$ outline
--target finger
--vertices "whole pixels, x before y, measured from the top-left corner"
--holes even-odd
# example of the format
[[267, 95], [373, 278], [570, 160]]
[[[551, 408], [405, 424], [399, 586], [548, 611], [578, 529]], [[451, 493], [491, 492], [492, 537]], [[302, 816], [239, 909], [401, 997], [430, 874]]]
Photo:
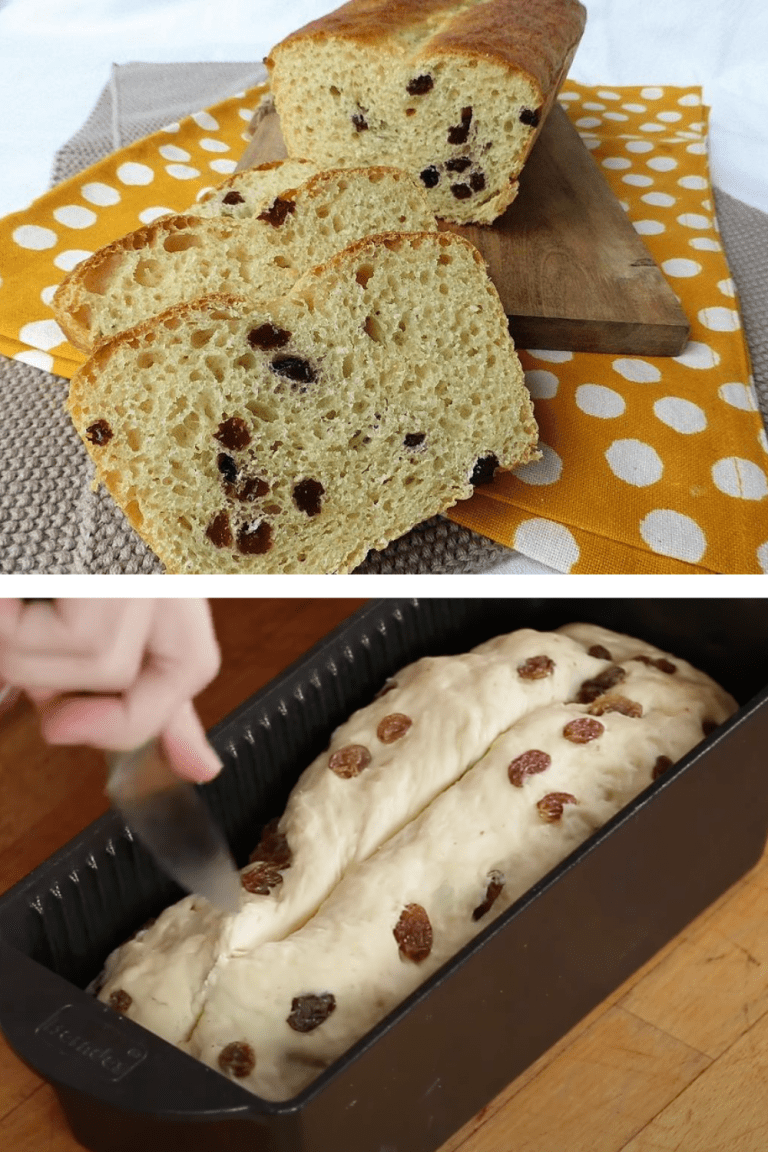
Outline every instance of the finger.
[[[84, 654], [94, 648], [94, 638], [103, 634], [111, 616], [123, 610], [130, 602], [124, 599], [70, 598], [51, 600], [19, 600], [14, 602], [18, 607], [15, 612], [8, 611], [0, 617], [0, 635], [5, 642], [28, 652], [80, 652]], [[93, 626], [81, 629], [83, 622]]]
[[149, 639], [147, 659], [144, 671], [151, 672], [159, 670], [177, 684], [179, 701], [194, 697], [216, 677], [220, 667], [220, 655], [208, 602], [204, 599], [182, 598], [173, 600], [155, 602], [155, 614]]
[[45, 689], [63, 692], [81, 690], [115, 692], [127, 688], [136, 678], [144, 653], [154, 609], [154, 601], [140, 600], [124, 601], [57, 601], [55, 611], [52, 605], [30, 605], [22, 612], [15, 634], [0, 647], [0, 675], [26, 689]]
[[4, 597], [0, 599], [0, 641], [8, 634], [11, 634], [15, 628], [23, 606], [21, 600], [13, 598]]
[[50, 743], [71, 745], [82, 744], [116, 751], [129, 750], [158, 735], [180, 703], [172, 686], [166, 681], [152, 677], [144, 679], [140, 690], [120, 695], [56, 695], [38, 705], [43, 736]]
[[[149, 645], [143, 666], [136, 681], [124, 695], [122, 716], [115, 715], [114, 740], [130, 738], [132, 745], [153, 736], [166, 727], [177, 710], [201, 691], [217, 674], [221, 662], [209, 606], [206, 600], [184, 598], [167, 601], [157, 601], [150, 631]], [[122, 733], [117, 729], [123, 724]]]
[[191, 702], [187, 702], [179, 708], [161, 734], [161, 740], [164, 750], [173, 770], [181, 777], [197, 783], [204, 783], [216, 777], [222, 768], [222, 762], [208, 742], [203, 727]]
[[10, 685], [0, 686], [0, 719], [9, 712], [10, 712], [15, 705], [22, 694], [20, 690]]
[[130, 749], [155, 736], [167, 726], [175, 712], [214, 677], [219, 665], [219, 655], [207, 602], [194, 600], [159, 601], [150, 629], [150, 645], [137, 678], [121, 696], [97, 697], [57, 697], [41, 704], [42, 727], [45, 738], [54, 743], [85, 744], [116, 750]]

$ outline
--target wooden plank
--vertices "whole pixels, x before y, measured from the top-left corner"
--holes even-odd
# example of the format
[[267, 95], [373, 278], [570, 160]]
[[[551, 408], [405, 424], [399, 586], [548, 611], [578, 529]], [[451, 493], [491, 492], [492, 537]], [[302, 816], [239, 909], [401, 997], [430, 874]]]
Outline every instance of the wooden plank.
[[[700, 932], [706, 924], [733, 903], [738, 904], [739, 896], [757, 874], [757, 868], [747, 877], [743, 878], [700, 914], [693, 923], [661, 949], [617, 989], [519, 1076], [440, 1148], [439, 1152], [469, 1152], [468, 1140], [484, 1124], [507, 1131], [512, 1131], [506, 1117], [514, 1117], [514, 1110], [506, 1108], [512, 1099], [569, 1049], [574, 1047], [574, 1054], [578, 1052], [578, 1046], [597, 1022], [615, 1005], [626, 1006], [628, 997], [632, 990], [646, 980], [679, 952], [684, 950], [690, 935]], [[604, 1152], [597, 1142], [601, 1133], [601, 1116], [599, 1110], [594, 1117], [595, 1152]], [[676, 1001], [678, 988], [664, 988], [670, 1004]], [[686, 970], [679, 974], [684, 985], [690, 980], [690, 973]], [[762, 860], [768, 864], [768, 851]]]
[[768, 1012], [768, 891], [753, 882], [748, 883], [629, 992], [621, 999], [621, 1005], [649, 1023], [712, 1057], [720, 1056], [748, 1027]]
[[[504, 1107], [493, 1126], [484, 1125], [461, 1146], [463, 1152], [509, 1152], [511, 1138], [516, 1152], [619, 1152], [636, 1133], [710, 1064], [709, 1058], [618, 1008], [609, 1009], [576, 1044], [568, 1049]], [[600, 1132], [596, 1131], [595, 1116], [603, 1118]]]
[[[490, 226], [440, 224], [444, 228], [466, 236], [482, 252], [510, 321], [510, 330], [518, 347], [655, 356], [678, 356], [688, 340], [689, 323], [677, 299], [562, 108], [555, 105], [521, 174], [519, 194], [506, 213]], [[285, 156], [286, 152], [276, 112], [262, 118], [238, 166], [238, 170]]]
[[768, 1146], [768, 1014], [750, 1029], [627, 1144], [622, 1152], [763, 1152]]

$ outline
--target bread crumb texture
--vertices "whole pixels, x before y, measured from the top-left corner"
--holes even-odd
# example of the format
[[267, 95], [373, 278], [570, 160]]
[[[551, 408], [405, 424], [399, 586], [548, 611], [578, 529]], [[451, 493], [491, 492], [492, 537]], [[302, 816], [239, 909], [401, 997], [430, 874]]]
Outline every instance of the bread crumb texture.
[[502, 306], [476, 249], [460, 237], [446, 233], [385, 234], [359, 241], [298, 279], [289, 293], [265, 306], [222, 296], [179, 306], [103, 344], [72, 381], [69, 404], [72, 419], [96, 465], [96, 474], [167, 569], [174, 573], [267, 572], [348, 572], [373, 548], [380, 548], [415, 524], [471, 495], [476, 485], [492, 479], [494, 472], [536, 458], [537, 429]]
[[247, 294], [250, 299], [269, 299], [288, 290], [301, 273], [321, 263], [353, 241], [369, 233], [396, 230], [423, 231], [437, 227], [423, 191], [401, 170], [382, 167], [316, 173], [313, 164], [289, 161], [240, 173], [212, 192], [197, 211], [165, 216], [113, 242], [77, 265], [58, 288], [52, 304], [60, 325], [73, 343], [88, 353], [104, 340], [176, 304], [194, 300], [211, 293]]
[[404, 167], [425, 187], [436, 216], [453, 222], [492, 222], [512, 202], [517, 190], [517, 178], [569, 68], [585, 26], [586, 12], [578, 0], [466, 0], [457, 4], [439, 0], [354, 0], [294, 33], [273, 48], [267, 60], [275, 102], [289, 155], [309, 158], [322, 166], [392, 163]]

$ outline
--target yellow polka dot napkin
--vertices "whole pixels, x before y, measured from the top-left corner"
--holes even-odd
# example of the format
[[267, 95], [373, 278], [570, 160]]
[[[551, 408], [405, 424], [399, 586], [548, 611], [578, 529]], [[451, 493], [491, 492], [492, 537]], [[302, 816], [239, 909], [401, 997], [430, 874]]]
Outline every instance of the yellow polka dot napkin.
[[[568, 82], [560, 98], [605, 176], [680, 299], [692, 326], [691, 341], [679, 358], [646, 358], [537, 350], [520, 351], [541, 432], [543, 460], [502, 476], [450, 511], [451, 519], [563, 571], [586, 573], [768, 572], [768, 444], [756, 403], [734, 287], [718, 236], [706, 156], [706, 113], [698, 88], [589, 88]], [[167, 212], [185, 210], [203, 191], [233, 171], [248, 138], [246, 127], [264, 89], [257, 87], [176, 123], [110, 156], [42, 196], [25, 211], [0, 219], [0, 353], [69, 378], [85, 358], [65, 341], [49, 310], [53, 292], [67, 271], [99, 247]]]
[[540, 429], [543, 460], [502, 476], [448, 513], [453, 520], [567, 573], [768, 573], [768, 442], [756, 401], [736, 294], [718, 233], [706, 154], [707, 113], [699, 89], [655, 87], [608, 89], [581, 86], [568, 81], [560, 97], [600, 169], [679, 298], [691, 324], [690, 341], [680, 356], [651, 358], [533, 350], [520, 352]]
[[76, 264], [109, 242], [167, 213], [187, 210], [203, 192], [232, 174], [250, 136], [247, 127], [266, 87], [258, 86], [177, 122], [111, 155], [59, 185], [32, 203], [27, 210], [0, 219], [0, 353], [69, 379], [86, 358], [65, 340], [48, 307], [58, 284]]

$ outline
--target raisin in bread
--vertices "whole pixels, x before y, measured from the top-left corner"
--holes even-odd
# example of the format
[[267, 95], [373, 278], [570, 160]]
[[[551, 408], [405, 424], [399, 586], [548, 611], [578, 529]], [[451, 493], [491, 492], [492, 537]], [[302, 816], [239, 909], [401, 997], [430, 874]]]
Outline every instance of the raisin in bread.
[[[217, 292], [247, 293], [250, 300], [266, 300], [286, 292], [302, 272], [319, 264], [355, 240], [373, 232], [431, 230], [436, 226], [422, 191], [401, 170], [381, 167], [317, 173], [294, 188], [284, 186], [280, 168], [266, 170], [267, 184], [283, 184], [283, 189], [264, 206], [259, 178], [246, 173], [221, 196], [210, 201], [214, 215], [208, 217], [193, 213], [163, 217], [107, 246], [76, 266], [57, 289], [52, 306], [60, 326], [73, 345], [90, 352], [104, 339], [125, 330], [174, 305]], [[242, 196], [244, 209], [229, 216], [223, 214], [224, 200]], [[302, 167], [289, 164], [286, 178], [295, 179]]]
[[72, 380], [68, 409], [104, 483], [140, 534], [171, 572], [345, 572], [417, 523], [471, 495], [474, 484], [489, 480], [497, 467], [509, 468], [536, 457], [536, 425], [503, 310], [477, 249], [456, 235], [430, 232], [366, 238], [302, 277], [287, 296], [264, 306], [231, 299], [183, 306], [105, 343]]
[[325, 167], [392, 162], [410, 171], [426, 188], [436, 216], [459, 223], [494, 221], [515, 198], [518, 176], [568, 70], [584, 28], [586, 12], [577, 0], [402, 0], [354, 0], [298, 30], [273, 48], [266, 62], [271, 72], [271, 86], [289, 155], [306, 157]]
[[[368, 856], [350, 859], [317, 913], [285, 938], [258, 943], [235, 931], [249, 916], [250, 902], [218, 932], [214, 963], [191, 990], [184, 987], [191, 944], [186, 910], [169, 909], [158, 922], [178, 920], [176, 934], [166, 925], [164, 949], [152, 949], [150, 933], [125, 947], [100, 996], [107, 1002], [269, 1099], [286, 1099], [302, 1088], [579, 844], [735, 710], [735, 702], [703, 673], [650, 645], [589, 625], [576, 625], [551, 635], [524, 631], [482, 646], [458, 667], [459, 680], [446, 686], [446, 661], [422, 662], [394, 677], [396, 687], [347, 722], [299, 784], [278, 827], [289, 829], [280, 856], [284, 893], [294, 870], [308, 874], [315, 862], [301, 850], [309, 831], [332, 856], [349, 809], [359, 830], [385, 800], [369, 782], [386, 763], [378, 756], [381, 731], [397, 732], [391, 748], [400, 748], [400, 767], [422, 768], [450, 754], [450, 738], [461, 732], [463, 771], [448, 773], [431, 803], [405, 803], [406, 820]], [[195, 1005], [187, 1038], [161, 1031], [168, 1000]], [[315, 827], [308, 799], [321, 771], [340, 794]], [[334, 767], [352, 739], [371, 752], [371, 763], [340, 778]], [[463, 703], [452, 691], [474, 671], [482, 690], [477, 706], [484, 722], [475, 734], [465, 686]], [[392, 796], [401, 801], [405, 775], [393, 764]], [[435, 741], [430, 752], [416, 745], [429, 729]], [[494, 694], [501, 716], [487, 724]], [[394, 706], [410, 708], [413, 714], [380, 712]], [[254, 899], [268, 904], [278, 898], [271, 891]], [[159, 995], [155, 975], [162, 970], [166, 979]]]

